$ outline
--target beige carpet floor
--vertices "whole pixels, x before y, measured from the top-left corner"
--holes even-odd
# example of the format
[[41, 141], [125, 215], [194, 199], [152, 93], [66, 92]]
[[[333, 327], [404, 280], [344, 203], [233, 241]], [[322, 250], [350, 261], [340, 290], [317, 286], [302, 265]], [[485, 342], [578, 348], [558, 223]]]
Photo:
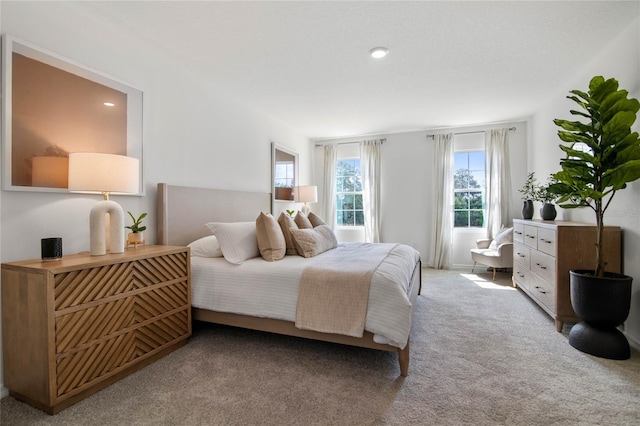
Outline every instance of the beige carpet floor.
[[187, 346], [52, 417], [8, 396], [0, 402], [0, 423], [6, 425], [392, 425], [640, 425], [640, 354], [633, 350], [631, 360], [615, 361], [596, 358], [573, 349], [567, 342], [568, 324], [562, 333], [557, 333], [552, 320], [521, 292], [511, 288], [508, 274], [499, 272], [498, 285], [491, 283], [489, 272], [474, 275], [460, 271], [434, 271], [424, 269], [423, 292], [419, 298], [412, 337], [410, 377], [400, 378], [395, 354], [198, 323]]

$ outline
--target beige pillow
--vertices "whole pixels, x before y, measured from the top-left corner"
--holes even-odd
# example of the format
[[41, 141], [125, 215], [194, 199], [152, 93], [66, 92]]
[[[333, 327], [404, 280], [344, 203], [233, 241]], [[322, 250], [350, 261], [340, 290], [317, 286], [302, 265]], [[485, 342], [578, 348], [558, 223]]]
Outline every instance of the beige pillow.
[[317, 227], [309, 229], [291, 229], [291, 233], [293, 237], [298, 253], [302, 256], [306, 258], [312, 257], [334, 248], [337, 247], [337, 240], [332, 230], [326, 225], [321, 225]]
[[278, 218], [278, 222], [280, 226], [285, 240], [286, 248], [286, 255], [297, 255], [298, 253], [296, 249], [294, 241], [290, 231], [291, 228], [298, 229], [298, 228], [294, 220], [289, 216], [283, 212]]
[[294, 219], [296, 224], [297, 224], [297, 228], [302, 229], [309, 229], [314, 227], [310, 221], [304, 213], [300, 211], [298, 211]]
[[319, 216], [312, 212], [309, 212], [307, 216], [310, 222], [314, 228], [318, 226], [325, 225], [327, 224], [319, 217]]
[[258, 245], [261, 256], [268, 261], [275, 261], [284, 258], [286, 251], [286, 242], [281, 228], [277, 220], [270, 214], [265, 214], [261, 212], [256, 221], [256, 232]]
[[229, 262], [235, 264], [240, 264], [245, 260], [260, 256], [260, 252], [258, 247], [255, 222], [235, 222], [231, 223], [211, 222], [206, 225], [217, 238], [224, 257]]

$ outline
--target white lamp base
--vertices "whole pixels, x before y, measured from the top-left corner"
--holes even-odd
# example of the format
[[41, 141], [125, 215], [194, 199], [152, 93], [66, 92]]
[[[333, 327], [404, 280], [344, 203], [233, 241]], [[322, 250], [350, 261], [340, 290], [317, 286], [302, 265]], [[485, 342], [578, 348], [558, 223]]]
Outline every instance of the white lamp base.
[[301, 212], [305, 214], [306, 215], [308, 215], [310, 211], [310, 207], [305, 203], [304, 204], [301, 208]]
[[106, 255], [106, 235], [105, 226], [107, 213], [109, 216], [110, 228], [109, 232], [110, 248], [110, 253], [123, 253], [125, 245], [124, 226], [124, 215], [123, 210], [119, 204], [110, 200], [102, 200], [92, 208], [90, 215], [90, 254], [94, 256]]

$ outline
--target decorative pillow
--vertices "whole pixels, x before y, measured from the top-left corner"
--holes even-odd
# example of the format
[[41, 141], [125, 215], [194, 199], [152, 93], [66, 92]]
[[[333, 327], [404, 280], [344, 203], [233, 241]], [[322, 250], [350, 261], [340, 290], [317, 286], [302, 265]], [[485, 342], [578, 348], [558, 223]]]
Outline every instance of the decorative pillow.
[[304, 213], [300, 211], [298, 211], [294, 219], [296, 224], [297, 224], [297, 228], [302, 229], [309, 229], [313, 228], [313, 225]]
[[508, 228], [504, 228], [498, 233], [490, 244], [489, 249], [496, 250], [501, 244], [509, 242], [513, 242], [513, 228], [512, 227]]
[[259, 256], [260, 254], [257, 241], [256, 228], [255, 222], [239, 222], [227, 223], [211, 222], [206, 225], [217, 238], [221, 248], [224, 258], [231, 263], [236, 264], [240, 264], [245, 260]]
[[278, 222], [280, 226], [285, 240], [286, 248], [286, 255], [297, 255], [298, 253], [296, 249], [290, 229], [299, 229], [293, 218], [282, 212], [278, 218]]
[[210, 235], [199, 239], [187, 245], [190, 247], [190, 252], [191, 256], [202, 257], [208, 257], [212, 258], [217, 257], [223, 257], [222, 251], [221, 251], [219, 243], [216, 236]]
[[317, 215], [312, 212], [309, 212], [307, 216], [310, 222], [314, 228], [318, 226], [325, 225], [327, 224]]
[[295, 242], [298, 253], [302, 256], [306, 258], [312, 257], [331, 249], [337, 247], [337, 240], [332, 230], [326, 225], [321, 225], [317, 227], [309, 229], [291, 229], [291, 233]]
[[265, 214], [261, 212], [256, 221], [256, 228], [257, 240], [260, 253], [263, 258], [268, 261], [275, 261], [284, 258], [286, 251], [286, 244], [284, 235], [278, 221], [270, 214]]

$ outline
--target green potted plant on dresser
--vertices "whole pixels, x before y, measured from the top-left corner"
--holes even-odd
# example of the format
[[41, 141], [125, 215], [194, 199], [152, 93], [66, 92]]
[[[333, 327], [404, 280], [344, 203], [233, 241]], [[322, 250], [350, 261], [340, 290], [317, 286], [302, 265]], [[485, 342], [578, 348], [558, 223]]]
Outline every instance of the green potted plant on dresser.
[[615, 194], [640, 177], [640, 139], [637, 132], [631, 132], [631, 127], [635, 121], [640, 105], [637, 99], [629, 99], [627, 90], [618, 90], [618, 81], [597, 76], [591, 79], [587, 93], [573, 89], [568, 97], [579, 106], [578, 110], [570, 110], [571, 114], [585, 121], [575, 121], [555, 119], [554, 123], [561, 128], [557, 134], [563, 142], [560, 146], [567, 156], [559, 162], [562, 170], [552, 175], [555, 182], [549, 186], [549, 191], [556, 195], [558, 205], [563, 208], [589, 207], [594, 211], [596, 222], [596, 263], [593, 270], [571, 270], [570, 289], [572, 307], [582, 320], [571, 329], [568, 342], [578, 350], [597, 356], [610, 359], [627, 359], [631, 356], [627, 339], [617, 327], [626, 320], [630, 307], [632, 277], [606, 271], [603, 240], [605, 214]]

